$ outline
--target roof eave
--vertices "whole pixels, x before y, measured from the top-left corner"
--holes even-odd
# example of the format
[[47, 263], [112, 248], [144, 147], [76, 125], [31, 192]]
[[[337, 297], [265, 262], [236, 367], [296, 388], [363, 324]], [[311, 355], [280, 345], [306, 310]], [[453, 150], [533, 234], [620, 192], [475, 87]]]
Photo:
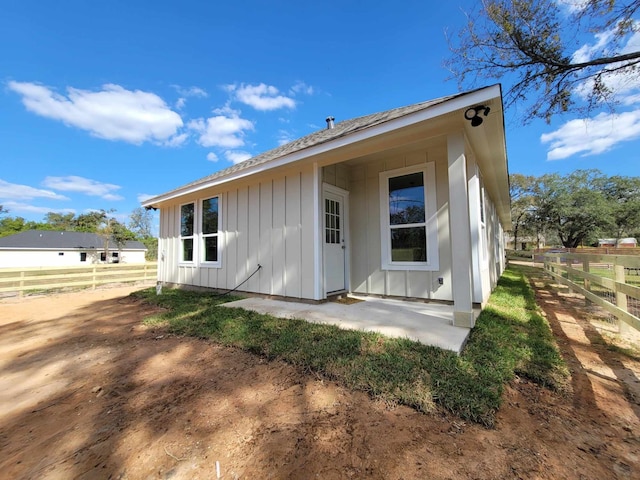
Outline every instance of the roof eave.
[[323, 143], [306, 148], [267, 162], [246, 168], [228, 175], [200, 183], [189, 185], [149, 199], [140, 204], [146, 208], [156, 208], [162, 203], [209, 188], [250, 176], [326, 153], [333, 150], [351, 145], [422, 122], [445, 115], [475, 104], [485, 102], [494, 98], [501, 98], [500, 85], [493, 85], [476, 90], [464, 93], [416, 112], [381, 123]]

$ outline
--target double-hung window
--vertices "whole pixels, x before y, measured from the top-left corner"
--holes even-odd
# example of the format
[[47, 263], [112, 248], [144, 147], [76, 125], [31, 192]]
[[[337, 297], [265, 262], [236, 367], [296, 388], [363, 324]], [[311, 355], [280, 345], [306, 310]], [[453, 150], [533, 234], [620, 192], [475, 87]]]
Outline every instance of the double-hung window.
[[388, 270], [438, 270], [438, 260], [435, 179], [435, 169], [432, 163], [380, 173], [381, 240], [382, 268]]
[[195, 207], [195, 203], [181, 204], [180, 217], [180, 239], [181, 247], [180, 262], [194, 262], [194, 235]]
[[201, 228], [202, 262], [212, 266], [220, 266], [220, 252], [219, 229], [221, 224], [220, 219], [220, 205], [219, 196], [202, 200], [201, 209]]

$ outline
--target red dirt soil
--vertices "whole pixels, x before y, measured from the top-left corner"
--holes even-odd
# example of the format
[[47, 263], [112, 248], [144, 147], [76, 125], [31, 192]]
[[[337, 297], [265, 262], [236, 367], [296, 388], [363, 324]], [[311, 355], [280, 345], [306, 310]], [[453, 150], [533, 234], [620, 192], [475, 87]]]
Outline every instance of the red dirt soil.
[[404, 407], [389, 406], [288, 365], [198, 339], [177, 337], [140, 323], [153, 309], [127, 296], [135, 288], [127, 287], [0, 301], [0, 477], [10, 479], [216, 479], [216, 461], [223, 479], [326, 479], [359, 478], [386, 479], [587, 479], [640, 478], [640, 365], [596, 343], [598, 332], [578, 316], [579, 300], [560, 296], [543, 281], [536, 281], [538, 299], [547, 314], [572, 373], [570, 394], [555, 394], [523, 380], [515, 380], [507, 390], [495, 429], [489, 430], [445, 413], [425, 415]]

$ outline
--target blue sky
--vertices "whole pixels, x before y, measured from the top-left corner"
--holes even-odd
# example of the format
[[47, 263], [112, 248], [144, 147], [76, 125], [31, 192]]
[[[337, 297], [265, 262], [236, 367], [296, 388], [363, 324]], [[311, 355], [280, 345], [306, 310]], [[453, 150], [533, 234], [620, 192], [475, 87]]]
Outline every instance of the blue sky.
[[[459, 90], [441, 63], [449, 53], [444, 31], [455, 32], [466, 22], [463, 13], [474, 3], [466, 0], [449, 1], [343, 2], [246, 1], [242, 2], [113, 0], [109, 2], [5, 0], [0, 8], [0, 190], [0, 202], [12, 215], [40, 221], [47, 211], [80, 213], [100, 209], [113, 209], [122, 221], [146, 197], [160, 194], [325, 126], [324, 118], [332, 114], [337, 121], [452, 94]], [[597, 168], [608, 174], [639, 176], [640, 99], [637, 80], [623, 89], [624, 98], [617, 117], [597, 112], [589, 125], [576, 115], [556, 119], [549, 125], [539, 121], [523, 127], [512, 110], [506, 113], [507, 144], [510, 172], [537, 175], [549, 172], [567, 173], [579, 168]], [[587, 56], [607, 39], [587, 37], [579, 54]]]

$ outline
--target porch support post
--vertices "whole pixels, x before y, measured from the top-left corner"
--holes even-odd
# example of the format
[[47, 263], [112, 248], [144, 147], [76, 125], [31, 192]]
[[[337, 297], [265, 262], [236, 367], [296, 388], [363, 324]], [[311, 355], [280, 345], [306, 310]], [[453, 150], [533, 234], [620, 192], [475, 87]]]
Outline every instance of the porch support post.
[[472, 300], [478, 303], [483, 302], [483, 290], [481, 260], [481, 250], [483, 246], [481, 236], [482, 232], [481, 223], [481, 215], [480, 211], [481, 207], [480, 197], [482, 193], [477, 166], [472, 155], [468, 155], [464, 158], [467, 158], [468, 188], [469, 222], [469, 226], [471, 234], [472, 244], [476, 247], [471, 249], [472, 255], [472, 279], [473, 289]]
[[465, 151], [465, 140], [462, 131], [448, 135], [447, 140], [449, 195], [449, 218], [452, 258], [452, 287], [454, 306], [454, 326], [472, 328], [475, 323], [475, 318], [472, 305], [473, 284], [472, 279], [472, 247], [471, 240], [467, 182], [467, 173]]
[[323, 300], [326, 296], [324, 286], [323, 259], [322, 217], [322, 200], [321, 169], [315, 161], [313, 167], [313, 201], [314, 223], [314, 236], [313, 250], [314, 260], [314, 300]]

